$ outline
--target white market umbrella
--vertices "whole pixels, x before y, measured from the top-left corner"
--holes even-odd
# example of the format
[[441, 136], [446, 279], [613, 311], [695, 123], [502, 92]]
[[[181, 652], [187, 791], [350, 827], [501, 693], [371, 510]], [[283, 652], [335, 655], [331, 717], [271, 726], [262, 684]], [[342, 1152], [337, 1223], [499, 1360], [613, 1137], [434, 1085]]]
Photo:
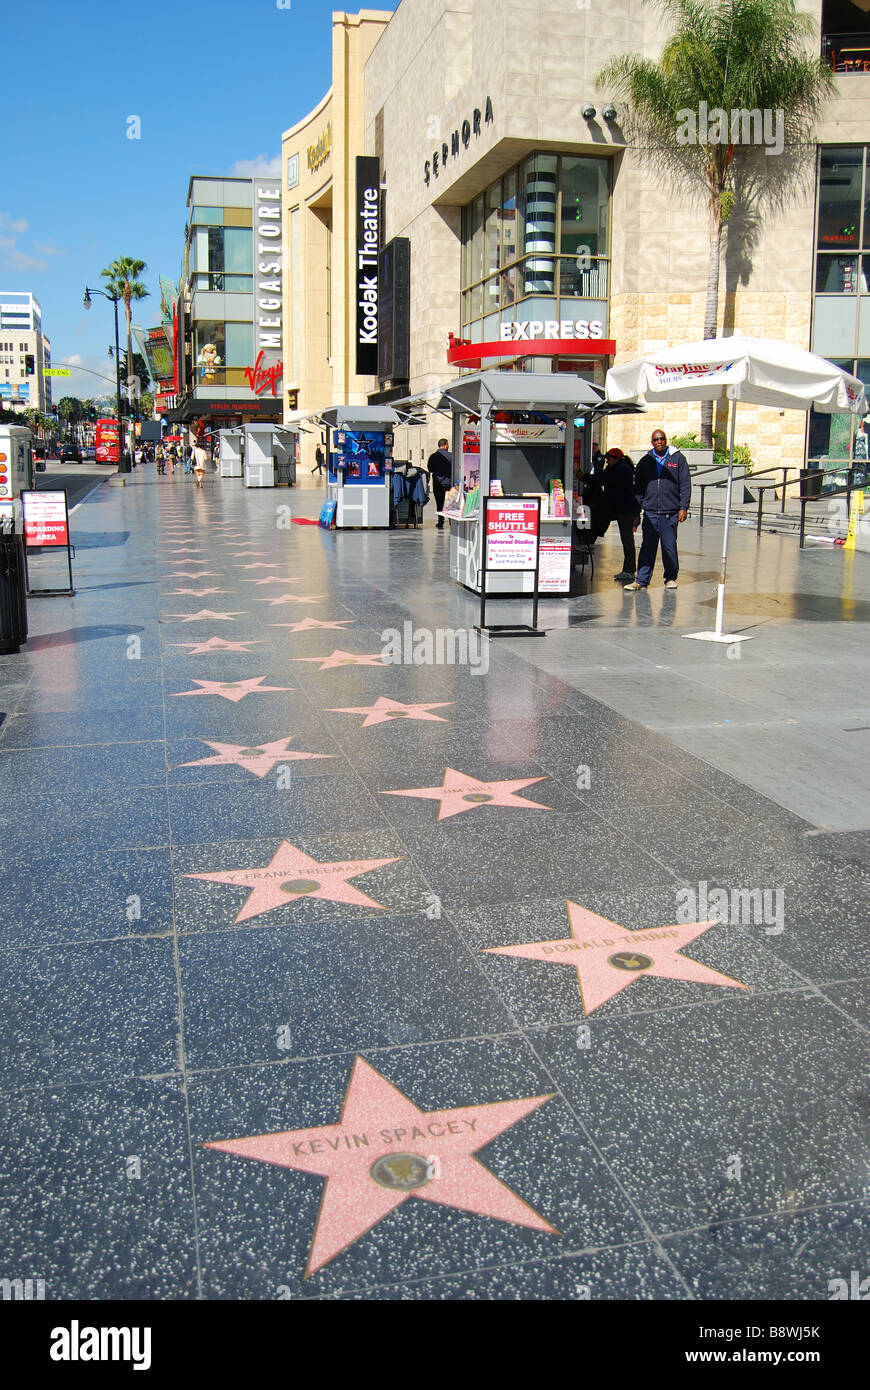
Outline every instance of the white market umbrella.
[[[739, 335], [676, 345], [608, 370], [604, 390], [608, 401], [635, 402], [651, 406], [660, 402], [717, 400], [724, 399], [780, 409], [816, 410], [827, 413], [866, 413], [865, 389], [861, 381], [816, 354], [781, 341]], [[724, 602], [733, 471], [736, 407], [731, 412], [727, 497], [715, 631], [691, 634], [693, 638], [724, 643], [747, 639], [723, 633]]]

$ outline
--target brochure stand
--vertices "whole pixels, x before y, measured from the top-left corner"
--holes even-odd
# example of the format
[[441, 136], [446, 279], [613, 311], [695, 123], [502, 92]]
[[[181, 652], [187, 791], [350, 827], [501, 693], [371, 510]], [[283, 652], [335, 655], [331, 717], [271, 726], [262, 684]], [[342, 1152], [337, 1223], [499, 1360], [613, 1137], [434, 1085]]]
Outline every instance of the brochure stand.
[[[540, 498], [519, 496], [490, 496], [482, 498], [484, 543], [482, 549], [480, 580], [480, 620], [477, 630], [490, 636], [546, 636], [545, 632], [538, 628], [538, 612], [540, 557]], [[509, 597], [532, 598], [532, 624], [486, 624], [485, 618], [488, 593], [488, 575], [493, 573], [509, 573], [514, 576], [531, 574], [534, 578], [531, 594], [513, 594]], [[491, 595], [503, 600], [505, 594]]]
[[335, 504], [335, 528], [340, 529], [359, 528], [366, 529], [389, 527], [392, 482], [394, 429], [402, 420], [390, 406], [334, 406], [322, 411], [319, 418], [329, 428], [330, 436], [327, 466], [327, 499]]

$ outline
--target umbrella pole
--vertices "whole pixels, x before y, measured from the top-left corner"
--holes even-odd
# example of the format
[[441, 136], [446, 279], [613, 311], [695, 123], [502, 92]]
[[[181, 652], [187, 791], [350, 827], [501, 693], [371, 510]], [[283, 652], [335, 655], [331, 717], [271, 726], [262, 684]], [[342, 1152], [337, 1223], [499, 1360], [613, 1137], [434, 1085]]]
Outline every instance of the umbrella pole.
[[729, 456], [728, 474], [724, 526], [723, 547], [717, 598], [717, 608], [715, 634], [717, 638], [721, 638], [723, 634], [724, 606], [730, 516], [731, 512], [735, 437], [736, 415], [736, 399], [731, 404]]

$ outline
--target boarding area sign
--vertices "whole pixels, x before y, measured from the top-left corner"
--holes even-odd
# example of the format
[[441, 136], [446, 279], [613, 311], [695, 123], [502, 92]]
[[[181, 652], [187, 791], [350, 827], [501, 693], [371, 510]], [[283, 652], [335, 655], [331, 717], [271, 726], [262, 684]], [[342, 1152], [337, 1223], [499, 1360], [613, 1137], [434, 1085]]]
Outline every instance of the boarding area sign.
[[[28, 596], [51, 595], [70, 595], [74, 593], [71, 564], [72, 550], [70, 541], [67, 493], [65, 489], [55, 490], [22, 490], [21, 495], [24, 540], [26, 584]], [[33, 588], [31, 582], [31, 568], [29, 562], [34, 556], [43, 555], [60, 550], [66, 551], [68, 583], [65, 587]]]

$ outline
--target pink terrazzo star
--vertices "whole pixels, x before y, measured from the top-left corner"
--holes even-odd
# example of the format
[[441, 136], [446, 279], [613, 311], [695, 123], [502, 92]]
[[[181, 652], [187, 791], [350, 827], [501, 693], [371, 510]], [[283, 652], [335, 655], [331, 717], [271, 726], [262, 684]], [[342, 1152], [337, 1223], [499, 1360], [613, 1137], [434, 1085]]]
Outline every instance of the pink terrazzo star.
[[233, 567], [245, 570], [250, 570], [272, 568], [277, 568], [282, 566], [277, 562], [272, 563], [256, 563]]
[[294, 661], [314, 663], [320, 663], [319, 667], [320, 671], [346, 666], [375, 666], [382, 667], [387, 665], [381, 653], [369, 654], [355, 654], [336, 648], [328, 657], [321, 657], [294, 658]]
[[210, 610], [201, 610], [197, 613], [182, 615], [166, 614], [163, 620], [190, 622], [206, 620], [215, 620], [232, 621], [235, 617], [244, 615], [242, 611], [218, 612]]
[[236, 703], [252, 693], [258, 693], [293, 690], [293, 687], [268, 687], [260, 684], [266, 676], [235, 682], [225, 682], [195, 679], [195, 683], [201, 689], [174, 693], [173, 697], [208, 695], [218, 695]]
[[172, 572], [165, 575], [164, 578], [182, 578], [192, 580], [198, 580], [207, 577], [216, 577], [216, 572], [184, 572]]
[[242, 581], [253, 584], [257, 586], [262, 586], [272, 584], [284, 584], [292, 582], [301, 582], [301, 577], [275, 576], [271, 576], [263, 578], [249, 579]]
[[244, 550], [230, 552], [234, 558], [239, 558], [245, 556], [253, 556], [262, 557], [266, 552], [259, 552], [255, 550], [246, 549]]
[[552, 1234], [559, 1232], [475, 1157], [477, 1151], [551, 1099], [551, 1095], [424, 1111], [361, 1057], [356, 1055], [339, 1123], [208, 1143], [205, 1147], [326, 1178], [304, 1277], [311, 1276], [411, 1197]]
[[299, 632], [320, 629], [338, 629], [342, 630], [349, 624], [355, 621], [351, 619], [345, 620], [322, 621], [307, 617], [300, 621], [293, 623], [270, 624], [270, 626], [286, 628], [290, 631]]
[[249, 888], [251, 894], [233, 921], [241, 922], [303, 897], [315, 898], [386, 910], [346, 880], [398, 861], [396, 857], [357, 861], [319, 862], [288, 842], [283, 841], [270, 863], [262, 867], [219, 872], [186, 874], [185, 877]]
[[206, 641], [199, 643], [173, 643], [168, 645], [172, 646], [187, 647], [190, 655], [222, 651], [237, 651], [248, 652], [251, 645], [263, 644], [261, 639], [250, 639], [243, 641], [228, 641], [214, 635]]
[[364, 728], [398, 719], [440, 722], [450, 722], [442, 717], [430, 713], [431, 710], [453, 704], [455, 702], [436, 702], [425, 704], [409, 704], [393, 700], [382, 696], [377, 699], [373, 705], [365, 707], [342, 707], [330, 709], [326, 712], [342, 712], [366, 715], [360, 727]]
[[324, 596], [300, 596], [287, 593], [281, 596], [270, 598], [257, 599], [257, 601], [267, 603], [273, 606], [279, 605], [285, 603], [315, 603], [324, 601]]
[[182, 767], [235, 765], [245, 768], [261, 778], [265, 777], [276, 764], [290, 761], [329, 758], [335, 756], [290, 750], [288, 746], [293, 736], [289, 735], [255, 747], [227, 744], [201, 739], [204, 743], [215, 751], [215, 756], [181, 764]]
[[218, 593], [224, 593], [231, 592], [219, 588], [212, 587], [200, 590], [189, 588], [181, 588], [170, 591], [166, 591], [167, 596], [180, 595], [188, 595], [200, 597]]
[[383, 791], [379, 794], [414, 797], [440, 801], [438, 821], [475, 809], [482, 805], [512, 807], [530, 810], [551, 808], [515, 795], [519, 790], [541, 780], [546, 780], [543, 776], [521, 779], [485, 782], [448, 767], [442, 786], [400, 790]]
[[568, 900], [567, 905], [571, 934], [569, 938], [498, 947], [486, 948], [488, 952], [576, 967], [584, 1013], [589, 1014], [644, 975], [746, 989], [746, 985], [696, 961], [678, 954], [681, 949], [718, 923], [714, 920], [631, 931]]

